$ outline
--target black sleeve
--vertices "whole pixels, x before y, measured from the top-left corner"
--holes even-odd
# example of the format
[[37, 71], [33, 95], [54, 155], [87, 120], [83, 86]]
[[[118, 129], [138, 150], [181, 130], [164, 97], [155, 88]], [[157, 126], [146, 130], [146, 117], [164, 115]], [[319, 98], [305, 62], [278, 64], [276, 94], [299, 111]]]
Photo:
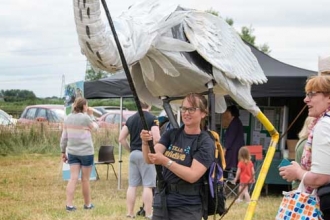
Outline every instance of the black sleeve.
[[200, 145], [197, 149], [195, 153], [193, 154], [193, 158], [197, 160], [197, 161], [201, 163], [208, 169], [214, 160], [215, 148], [215, 143], [214, 141], [207, 132], [203, 132], [202, 138], [201, 136], [200, 139]]
[[173, 136], [172, 132], [175, 132], [176, 129], [172, 129], [165, 131], [165, 132], [161, 137], [159, 141], [159, 143], [163, 145], [167, 148], [168, 148], [171, 143], [171, 133]]

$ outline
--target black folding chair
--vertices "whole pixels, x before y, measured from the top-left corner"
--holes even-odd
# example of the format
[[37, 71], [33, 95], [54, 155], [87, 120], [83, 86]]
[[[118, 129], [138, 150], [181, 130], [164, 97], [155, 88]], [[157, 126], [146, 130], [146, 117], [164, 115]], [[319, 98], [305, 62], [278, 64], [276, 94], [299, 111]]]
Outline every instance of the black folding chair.
[[[98, 157], [98, 161], [94, 163], [96, 164], [95, 165], [100, 165], [100, 164], [107, 165], [107, 179], [108, 181], [109, 166], [111, 165], [112, 168], [116, 178], [118, 181], [118, 178], [114, 168], [112, 164], [115, 163], [114, 150], [114, 146], [101, 146], [99, 150]], [[100, 179], [99, 176], [98, 172], [95, 166], [95, 168], [97, 175], [97, 179]]]

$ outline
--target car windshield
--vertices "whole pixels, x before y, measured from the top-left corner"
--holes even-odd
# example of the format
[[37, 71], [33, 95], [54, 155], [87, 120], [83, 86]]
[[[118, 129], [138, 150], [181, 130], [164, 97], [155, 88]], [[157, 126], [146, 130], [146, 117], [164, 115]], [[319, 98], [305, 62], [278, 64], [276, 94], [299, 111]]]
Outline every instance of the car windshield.
[[0, 125], [7, 125], [11, 124], [10, 120], [6, 117], [4, 115], [0, 114]]
[[8, 118], [9, 119], [12, 117], [4, 111], [0, 109], [0, 114], [1, 114]]
[[65, 115], [65, 114], [64, 110], [60, 109], [52, 109], [52, 112], [53, 110], [56, 114], [56, 115], [60, 121], [64, 121]]
[[132, 114], [126, 115], [126, 120], [134, 114], [133, 112]]

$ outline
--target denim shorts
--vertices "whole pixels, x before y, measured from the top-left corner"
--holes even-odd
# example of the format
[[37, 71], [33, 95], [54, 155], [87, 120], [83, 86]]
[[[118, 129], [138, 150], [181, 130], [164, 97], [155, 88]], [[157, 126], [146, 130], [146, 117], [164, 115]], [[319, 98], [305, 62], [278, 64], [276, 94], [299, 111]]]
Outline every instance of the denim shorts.
[[68, 164], [72, 165], [74, 164], [78, 164], [82, 166], [87, 166], [85, 167], [92, 166], [94, 163], [94, 155], [87, 155], [83, 156], [77, 155], [68, 154]]

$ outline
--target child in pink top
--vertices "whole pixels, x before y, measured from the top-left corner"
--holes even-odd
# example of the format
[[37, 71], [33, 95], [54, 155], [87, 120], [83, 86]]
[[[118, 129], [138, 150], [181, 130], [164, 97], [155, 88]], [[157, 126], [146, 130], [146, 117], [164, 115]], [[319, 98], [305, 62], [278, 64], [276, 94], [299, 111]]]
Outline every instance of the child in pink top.
[[255, 176], [254, 178], [255, 173], [254, 166], [252, 162], [251, 161], [250, 153], [247, 147], [241, 147], [238, 153], [238, 160], [239, 158], [238, 167], [235, 179], [231, 182], [235, 183], [239, 180], [240, 184], [239, 187], [239, 191], [240, 193], [238, 198], [235, 202], [242, 202], [244, 197], [246, 202], [250, 202], [250, 197], [248, 189], [250, 184], [255, 182]]

